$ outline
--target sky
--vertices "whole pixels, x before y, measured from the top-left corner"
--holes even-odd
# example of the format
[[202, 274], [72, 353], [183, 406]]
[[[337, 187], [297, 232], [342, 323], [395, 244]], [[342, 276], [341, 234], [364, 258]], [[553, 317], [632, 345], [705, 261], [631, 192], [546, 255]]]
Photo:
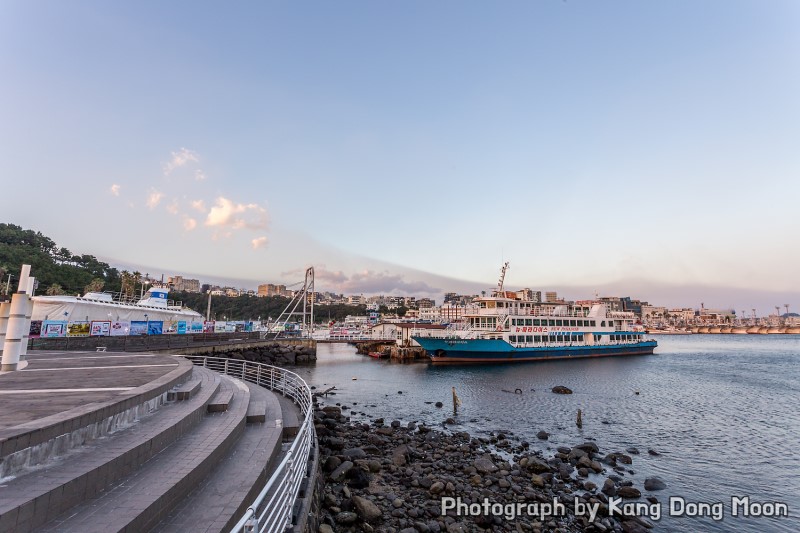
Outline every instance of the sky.
[[502, 262], [510, 262], [506, 287], [554, 290], [572, 299], [614, 294], [644, 299], [656, 305], [754, 308], [765, 314], [786, 303], [800, 310], [800, 218], [800, 3], [795, 1], [679, 0], [666, 2], [551, 0], [492, 2], [453, 1], [127, 2], [0, 0], [0, 221], [39, 231], [76, 253], [88, 253], [117, 266], [254, 287], [260, 283], [295, 283], [307, 266], [315, 266], [317, 290], [354, 294], [411, 294], [440, 298], [443, 292], [475, 292], [495, 286]]

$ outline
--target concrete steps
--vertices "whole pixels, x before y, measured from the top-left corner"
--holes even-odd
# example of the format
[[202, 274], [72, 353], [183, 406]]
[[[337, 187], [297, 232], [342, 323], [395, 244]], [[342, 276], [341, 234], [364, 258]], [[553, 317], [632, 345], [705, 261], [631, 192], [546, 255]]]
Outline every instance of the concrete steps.
[[280, 405], [275, 394], [261, 387], [247, 383], [250, 393], [250, 404], [247, 415], [249, 419], [256, 403], [259, 415], [267, 418], [267, 422], [249, 422], [242, 436], [228, 455], [201, 484], [172, 511], [153, 531], [166, 533], [229, 531], [233, 527], [258, 494], [280, 459], [282, 435], [282, 427], [276, 424], [276, 415], [280, 419]]
[[249, 389], [225, 376], [221, 376], [220, 389], [230, 389], [232, 398], [226, 405], [227, 411], [207, 415], [194, 430], [153, 458], [140, 468], [98, 496], [78, 505], [41, 528], [42, 531], [64, 531], [99, 532], [120, 531], [131, 532], [148, 531], [156, 525], [211, 472], [216, 464], [227, 455], [244, 431], [246, 412], [249, 400]]
[[[126, 405], [146, 392], [155, 410], [139, 415], [123, 428], [77, 445], [68, 453], [5, 480], [0, 487], [0, 532], [57, 531], [62, 532], [221, 531], [230, 529], [248, 508], [280, 461], [288, 438], [297, 434], [299, 409], [289, 399], [258, 386], [196, 366], [186, 366], [187, 361], [181, 357], [156, 359], [139, 356], [124, 362], [139, 366], [119, 368], [120, 377], [90, 375], [86, 377], [120, 383], [134, 371], [148, 376], [158, 368], [163, 376], [155, 378], [146, 386], [117, 394]], [[83, 405], [67, 412], [83, 413], [79, 421], [98, 425], [120, 411], [120, 406], [109, 402]], [[28, 437], [16, 426], [5, 432], [14, 436], [16, 448], [26, 439], [41, 441], [40, 435]], [[76, 372], [74, 359], [50, 360], [49, 364]], [[73, 417], [65, 429], [74, 441], [74, 428], [81, 426]], [[82, 363], [97, 373], [98, 358]], [[109, 352], [110, 366], [118, 356]], [[53, 380], [64, 379], [54, 370]], [[31, 385], [21, 384], [19, 390], [28, 390]], [[52, 428], [52, 415], [44, 421]], [[41, 390], [50, 390], [54, 385], [44, 385]], [[82, 377], [75, 375], [77, 385]]]

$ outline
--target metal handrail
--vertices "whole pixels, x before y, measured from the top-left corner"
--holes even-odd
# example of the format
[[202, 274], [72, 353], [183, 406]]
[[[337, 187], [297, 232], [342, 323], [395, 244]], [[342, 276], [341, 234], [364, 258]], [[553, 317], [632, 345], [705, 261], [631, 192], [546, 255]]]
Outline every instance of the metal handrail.
[[300, 376], [290, 371], [277, 367], [261, 363], [217, 357], [182, 355], [194, 364], [276, 391], [290, 398], [299, 407], [303, 419], [297, 435], [291, 444], [285, 456], [243, 516], [231, 530], [231, 532], [265, 532], [272, 533], [283, 532], [291, 526], [293, 505], [297, 499], [302, 479], [309, 474], [308, 465], [312, 450], [316, 447], [316, 436], [313, 420], [313, 400], [310, 388]]

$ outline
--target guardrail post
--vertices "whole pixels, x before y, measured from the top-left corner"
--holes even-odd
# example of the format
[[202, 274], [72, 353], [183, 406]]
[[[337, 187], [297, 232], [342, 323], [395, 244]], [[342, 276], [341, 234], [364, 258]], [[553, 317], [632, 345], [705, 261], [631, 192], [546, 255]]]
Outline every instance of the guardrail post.
[[260, 386], [261, 386], [261, 369], [262, 365], [258, 363], [257, 367], [256, 384]]

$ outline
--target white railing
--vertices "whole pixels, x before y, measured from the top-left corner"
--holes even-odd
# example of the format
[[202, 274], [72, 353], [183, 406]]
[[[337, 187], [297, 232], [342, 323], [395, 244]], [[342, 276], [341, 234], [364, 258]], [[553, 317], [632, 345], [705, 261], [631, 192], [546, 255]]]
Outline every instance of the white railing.
[[286, 531], [292, 524], [292, 512], [303, 479], [309, 474], [309, 459], [313, 450], [317, 446], [315, 430], [313, 423], [313, 403], [311, 390], [302, 378], [293, 372], [266, 364], [218, 357], [183, 355], [196, 365], [252, 383], [280, 393], [292, 399], [301, 411], [302, 422], [298, 432], [281, 462], [243, 516], [231, 531], [236, 532], [263, 532], [274, 533]]

